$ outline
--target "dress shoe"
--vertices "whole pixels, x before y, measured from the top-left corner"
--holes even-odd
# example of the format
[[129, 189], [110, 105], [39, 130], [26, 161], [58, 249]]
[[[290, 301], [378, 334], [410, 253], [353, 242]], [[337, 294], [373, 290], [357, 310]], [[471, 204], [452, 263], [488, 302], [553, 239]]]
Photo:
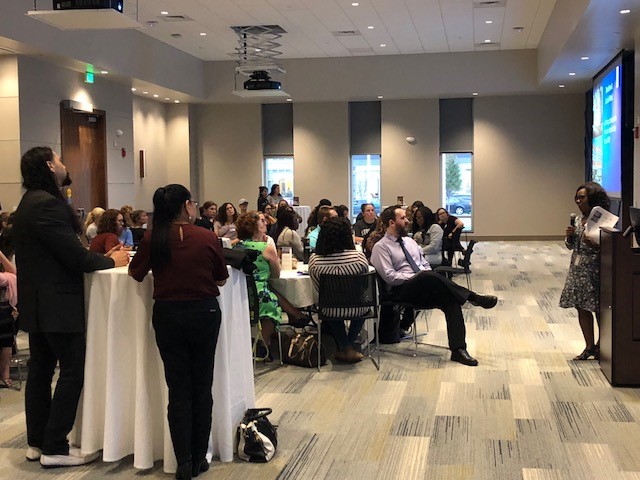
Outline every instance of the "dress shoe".
[[28, 448], [25, 455], [27, 460], [30, 461], [38, 461], [40, 458], [42, 453], [41, 449], [36, 447], [28, 446]]
[[358, 363], [364, 359], [364, 355], [351, 347], [347, 347], [346, 349], [336, 351], [334, 358], [342, 362], [349, 363]]
[[595, 360], [599, 360], [600, 354], [598, 345], [594, 345], [593, 347], [587, 348], [580, 354], [574, 358], [574, 361], [583, 361], [588, 360], [592, 356]]
[[191, 480], [192, 476], [192, 463], [190, 462], [180, 464], [177, 468], [175, 475], [176, 480]]
[[193, 462], [192, 473], [192, 477], [198, 477], [200, 473], [206, 472], [209, 468], [210, 466], [206, 458], [199, 461]]
[[100, 452], [95, 452], [91, 454], [83, 455], [79, 448], [69, 448], [69, 455], [50, 455], [42, 454], [40, 457], [40, 462], [43, 467], [48, 468], [84, 465], [94, 461], [100, 456]]
[[471, 292], [468, 298], [468, 300], [472, 305], [481, 307], [487, 309], [494, 308], [497, 304], [498, 300], [496, 296], [490, 295], [482, 295], [472, 292]]
[[455, 361], [468, 366], [478, 366], [478, 361], [469, 355], [466, 349], [456, 349], [456, 350], [452, 351], [451, 356], [451, 361]]

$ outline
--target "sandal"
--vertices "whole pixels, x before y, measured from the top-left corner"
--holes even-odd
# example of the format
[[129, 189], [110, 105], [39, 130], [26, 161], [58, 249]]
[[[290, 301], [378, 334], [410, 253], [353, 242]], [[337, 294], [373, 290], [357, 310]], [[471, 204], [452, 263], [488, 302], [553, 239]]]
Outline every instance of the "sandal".
[[0, 388], [5, 388], [14, 390], [18, 390], [18, 387], [14, 385], [12, 380], [11, 378], [8, 378], [0, 380]]
[[587, 348], [580, 354], [574, 358], [574, 361], [585, 361], [589, 359], [590, 357], [594, 357], [595, 360], [599, 360], [599, 347], [595, 345], [593, 347]]

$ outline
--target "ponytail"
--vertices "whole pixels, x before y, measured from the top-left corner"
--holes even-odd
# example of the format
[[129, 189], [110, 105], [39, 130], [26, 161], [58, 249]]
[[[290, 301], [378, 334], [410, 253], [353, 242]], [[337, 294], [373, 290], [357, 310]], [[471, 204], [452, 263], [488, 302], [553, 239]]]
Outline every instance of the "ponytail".
[[177, 184], [172, 184], [159, 188], [155, 191], [153, 197], [154, 213], [153, 214], [150, 247], [150, 261], [152, 269], [161, 270], [170, 263], [172, 255], [170, 243], [170, 236], [171, 224], [181, 213], [182, 205], [187, 201], [191, 199], [191, 194], [184, 186]]

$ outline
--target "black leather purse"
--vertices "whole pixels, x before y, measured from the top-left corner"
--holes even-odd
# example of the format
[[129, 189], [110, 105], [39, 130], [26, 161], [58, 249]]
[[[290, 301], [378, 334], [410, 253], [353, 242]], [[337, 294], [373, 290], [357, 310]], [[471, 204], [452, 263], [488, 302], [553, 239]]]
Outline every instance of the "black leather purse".
[[257, 268], [254, 263], [258, 256], [259, 252], [255, 250], [249, 249], [237, 248], [233, 249], [223, 248], [222, 250], [225, 263], [235, 269], [241, 270], [246, 274], [252, 274]]

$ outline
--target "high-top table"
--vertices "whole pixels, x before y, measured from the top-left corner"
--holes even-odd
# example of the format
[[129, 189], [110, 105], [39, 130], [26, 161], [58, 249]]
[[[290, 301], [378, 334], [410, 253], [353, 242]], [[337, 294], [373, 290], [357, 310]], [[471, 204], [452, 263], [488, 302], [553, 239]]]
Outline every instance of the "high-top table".
[[[128, 276], [127, 267], [109, 269], [85, 275], [85, 297], [87, 316], [87, 350], [85, 368], [85, 384], [75, 428], [75, 443], [80, 445], [84, 454], [102, 450], [104, 462], [117, 461], [133, 453], [135, 468], [150, 469], [156, 460], [164, 459], [164, 472], [173, 472], [177, 469], [166, 416], [168, 398], [163, 366], [157, 347], [151, 322], [153, 281], [150, 273], [141, 284]], [[213, 392], [214, 404], [209, 456], [217, 456], [225, 463], [233, 460], [235, 430], [246, 409], [255, 407], [255, 399], [247, 289], [244, 274], [229, 267], [230, 275], [218, 298], [223, 316], [215, 357]]]

